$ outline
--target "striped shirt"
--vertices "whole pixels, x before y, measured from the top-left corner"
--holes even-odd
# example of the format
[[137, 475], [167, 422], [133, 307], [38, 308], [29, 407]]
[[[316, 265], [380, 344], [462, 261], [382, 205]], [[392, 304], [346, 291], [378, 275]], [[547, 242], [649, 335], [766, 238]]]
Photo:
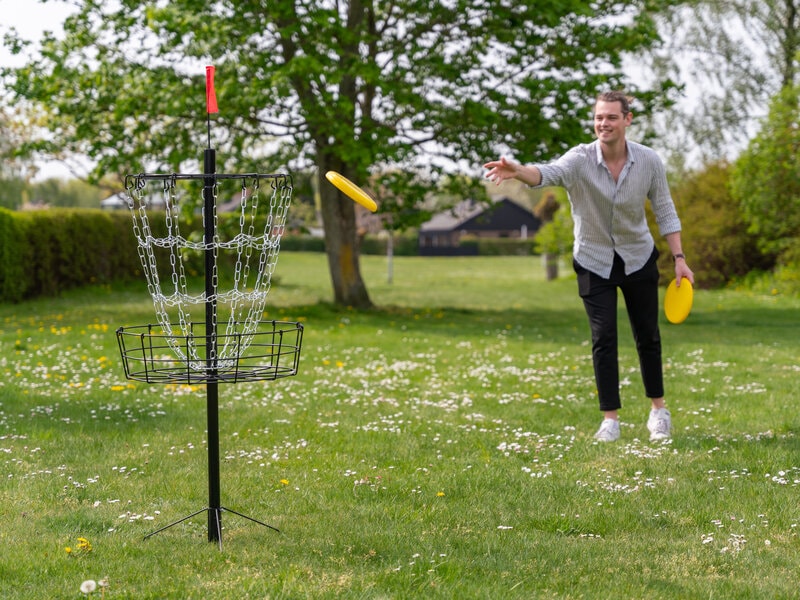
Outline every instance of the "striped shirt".
[[616, 183], [603, 159], [599, 141], [576, 146], [551, 164], [537, 165], [542, 175], [541, 186], [563, 186], [568, 192], [574, 224], [574, 238], [573, 256], [581, 266], [605, 278], [610, 278], [615, 252], [624, 260], [626, 275], [642, 268], [650, 257], [655, 245], [647, 223], [644, 203], [649, 198], [660, 234], [665, 235], [680, 231], [681, 225], [670, 194], [663, 165], [655, 151], [638, 143], [627, 141], [628, 157]]

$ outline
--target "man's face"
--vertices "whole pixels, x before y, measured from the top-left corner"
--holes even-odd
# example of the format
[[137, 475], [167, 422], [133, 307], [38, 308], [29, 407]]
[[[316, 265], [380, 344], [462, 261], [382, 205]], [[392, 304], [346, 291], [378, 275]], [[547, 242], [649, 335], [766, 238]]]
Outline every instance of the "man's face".
[[623, 114], [620, 102], [614, 102], [598, 101], [595, 107], [594, 125], [597, 138], [603, 143], [610, 144], [617, 142], [625, 138], [625, 129], [630, 125], [632, 118], [632, 113]]

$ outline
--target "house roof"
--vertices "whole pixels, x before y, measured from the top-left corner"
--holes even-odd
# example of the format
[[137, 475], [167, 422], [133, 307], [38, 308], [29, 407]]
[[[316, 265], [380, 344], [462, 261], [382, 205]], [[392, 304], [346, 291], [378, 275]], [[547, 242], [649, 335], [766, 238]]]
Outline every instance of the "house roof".
[[450, 231], [458, 228], [459, 225], [484, 212], [486, 206], [473, 200], [465, 200], [458, 203], [448, 210], [440, 213], [434, 214], [430, 220], [420, 225], [420, 231]]
[[530, 210], [506, 197], [499, 199], [492, 204], [480, 203], [470, 200], [463, 201], [457, 204], [450, 210], [434, 215], [432, 219], [420, 225], [420, 232], [424, 233], [439, 232], [447, 232], [462, 229], [472, 230], [503, 229], [507, 228], [511, 214], [514, 225], [510, 228], [515, 228], [519, 225], [525, 224], [537, 230], [542, 222]]
[[108, 197], [101, 201], [100, 202], [100, 207], [107, 209], [119, 209], [128, 208], [128, 204], [126, 198], [126, 194], [123, 192], [119, 192]]

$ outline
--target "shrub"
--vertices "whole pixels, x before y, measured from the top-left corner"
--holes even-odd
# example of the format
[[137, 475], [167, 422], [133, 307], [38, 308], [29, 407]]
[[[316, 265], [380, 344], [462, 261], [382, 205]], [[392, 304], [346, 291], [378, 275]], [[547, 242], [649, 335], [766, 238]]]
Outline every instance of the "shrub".
[[[682, 223], [682, 244], [689, 264], [695, 274], [697, 286], [703, 288], [717, 288], [755, 269], [771, 268], [770, 261], [759, 252], [755, 237], [748, 232], [741, 211], [729, 192], [730, 166], [721, 162], [707, 166], [704, 170], [689, 175], [672, 188], [672, 194]], [[661, 254], [659, 265], [664, 282], [674, 278], [674, 266], [666, 241], [655, 232], [658, 247]]]

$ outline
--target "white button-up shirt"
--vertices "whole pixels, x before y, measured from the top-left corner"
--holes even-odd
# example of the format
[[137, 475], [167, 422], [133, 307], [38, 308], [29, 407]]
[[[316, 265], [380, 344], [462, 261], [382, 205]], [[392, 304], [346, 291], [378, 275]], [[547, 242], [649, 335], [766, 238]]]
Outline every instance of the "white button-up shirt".
[[645, 203], [649, 198], [661, 236], [682, 230], [667, 183], [664, 165], [654, 150], [638, 143], [627, 141], [627, 160], [616, 183], [604, 161], [599, 142], [575, 146], [552, 164], [538, 165], [542, 178], [541, 186], [563, 186], [568, 192], [574, 224], [574, 241], [573, 256], [581, 266], [605, 278], [610, 278], [615, 252], [624, 260], [626, 275], [642, 268], [652, 254], [654, 242], [646, 220]]

